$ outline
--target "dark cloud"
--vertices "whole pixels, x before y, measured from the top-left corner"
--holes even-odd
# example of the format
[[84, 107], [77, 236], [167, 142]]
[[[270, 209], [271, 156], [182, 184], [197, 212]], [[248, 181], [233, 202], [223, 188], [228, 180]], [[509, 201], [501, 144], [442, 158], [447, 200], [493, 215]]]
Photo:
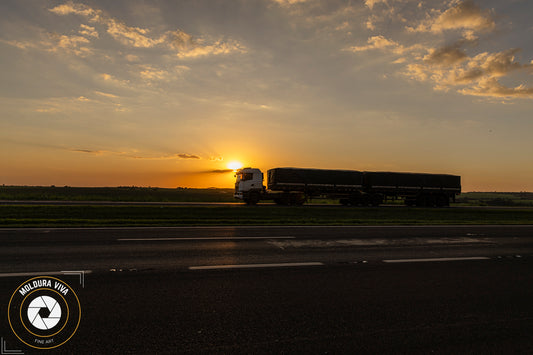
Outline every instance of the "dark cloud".
[[443, 66], [449, 66], [457, 64], [463, 61], [468, 57], [464, 50], [463, 51], [460, 47], [462, 43], [460, 42], [452, 45], [445, 46], [440, 48], [430, 50], [429, 54], [424, 57], [424, 61], [429, 64]]
[[[106, 151], [98, 150], [85, 149], [81, 149], [71, 148], [72, 149], [67, 149], [74, 152], [78, 152], [90, 154], [100, 155], [106, 153]], [[63, 149], [62, 147], [59, 149]]]
[[[83, 153], [99, 155], [113, 155], [122, 156], [128, 158], [146, 160], [163, 160], [184, 159], [188, 159], [199, 160], [202, 158], [196, 154], [181, 153], [169, 155], [157, 156], [146, 156], [134, 155], [128, 152], [123, 152], [103, 150], [98, 150], [79, 148], [68, 148], [67, 150], [74, 152], [78, 152]], [[63, 147], [59, 149], [64, 149]]]
[[216, 170], [211, 170], [207, 172], [210, 173], [218, 173], [216, 174], [221, 173], [221, 174], [223, 173], [227, 173], [234, 172], [234, 170], [232, 169], [214, 169]]
[[182, 154], [177, 154], [176, 156], [181, 159], [201, 159], [198, 155], [190, 154], [180, 153]]

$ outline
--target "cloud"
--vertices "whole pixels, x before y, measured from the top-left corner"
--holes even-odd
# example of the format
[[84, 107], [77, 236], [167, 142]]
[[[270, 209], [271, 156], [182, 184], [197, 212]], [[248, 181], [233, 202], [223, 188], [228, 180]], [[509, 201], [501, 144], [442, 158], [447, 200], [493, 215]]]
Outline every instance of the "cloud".
[[100, 150], [81, 149], [71, 148], [67, 150], [71, 151], [96, 155], [102, 155], [106, 153], [112, 153], [112, 152]]
[[[69, 1], [66, 3], [52, 8], [49, 11], [58, 15], [64, 16], [73, 14], [84, 17], [90, 22], [106, 26], [107, 32], [113, 39], [126, 46], [130, 46], [136, 48], [152, 48], [161, 46], [170, 50], [177, 51], [177, 56], [181, 58], [194, 58], [212, 55], [216, 55], [232, 53], [242, 53], [246, 52], [245, 46], [234, 40], [224, 41], [220, 40], [208, 41], [204, 38], [194, 39], [192, 35], [178, 29], [171, 31], [167, 31], [159, 35], [151, 36], [151, 29], [129, 26], [123, 22], [107, 15], [101, 10], [92, 8], [84, 4], [79, 4]], [[94, 27], [82, 24], [80, 33], [90, 37], [99, 38], [98, 33]]]
[[282, 6], [289, 6], [301, 3], [304, 3], [308, 1], [309, 0], [271, 0], [274, 2]]
[[169, 74], [167, 71], [159, 69], [153, 68], [152, 66], [148, 65], [141, 65], [141, 70], [139, 74], [144, 80], [164, 80], [169, 78]]
[[463, 61], [467, 59], [467, 54], [460, 47], [462, 43], [457, 43], [455, 44], [434, 49], [430, 49], [428, 54], [423, 58], [424, 62], [432, 65], [447, 66], [454, 65]]
[[181, 159], [201, 159], [198, 155], [188, 154], [177, 154], [177, 158], [178, 157]]
[[69, 151], [88, 154], [97, 155], [111, 155], [120, 156], [133, 159], [146, 160], [198, 160], [202, 159], [199, 155], [184, 153], [180, 153], [168, 155], [154, 156], [145, 156], [136, 154], [137, 150], [133, 150], [129, 152], [120, 151], [102, 150], [98, 150], [83, 148], [65, 148], [61, 147], [60, 149], [65, 149]]
[[473, 87], [465, 88], [458, 91], [461, 93], [467, 95], [501, 98], [533, 98], [533, 87], [527, 87], [523, 84], [513, 88], [507, 87], [501, 84], [494, 78], [488, 78], [478, 81]]
[[0, 43], [2, 43], [24, 50], [32, 48], [36, 48], [38, 47], [37, 43], [36, 43], [32, 41], [24, 41], [12, 40], [8, 40], [0, 39]]
[[468, 34], [472, 36], [472, 30], [483, 32], [492, 31], [495, 27], [495, 23], [492, 11], [488, 10], [482, 10], [471, 0], [460, 1], [452, 2], [453, 6], [442, 12], [438, 10], [433, 10], [431, 15], [430, 15], [416, 27], [407, 27], [408, 30], [414, 32], [424, 32], [441, 33], [447, 30], [469, 30]]
[[28, 108], [35, 112], [42, 113], [72, 112], [76, 112], [77, 113], [85, 111], [89, 105], [94, 104], [92, 99], [83, 96], [78, 96], [76, 97], [52, 97], [44, 99], [35, 100], [31, 100], [26, 104]]
[[355, 52], [365, 51], [369, 50], [378, 49], [392, 48], [392, 49], [401, 47], [398, 43], [388, 39], [381, 35], [373, 36], [367, 39], [368, 44], [363, 46], [357, 46], [349, 47], [348, 50]]
[[145, 160], [187, 160], [191, 159], [194, 160], [200, 160], [201, 158], [200, 156], [193, 154], [181, 153], [168, 155], [156, 156], [145, 156], [133, 155], [129, 153], [120, 153], [120, 155], [123, 155], [129, 158]]
[[101, 16], [102, 11], [98, 10], [95, 10], [84, 4], [76, 4], [69, 0], [67, 3], [57, 6], [49, 10], [49, 11], [54, 13], [58, 15], [65, 15], [74, 14], [79, 15], [90, 18], [93, 21], [98, 21]]
[[149, 32], [149, 30], [136, 27], [130, 27], [112, 18], [103, 20], [107, 27], [107, 32], [116, 40], [125, 45], [130, 45], [139, 48], [151, 48], [160, 44], [165, 43], [166, 39], [165, 35], [159, 37], [154, 39], [145, 35]]
[[118, 87], [126, 88], [130, 87], [130, 81], [128, 80], [123, 80], [119, 79], [113, 75], [106, 73], [102, 73], [95, 76], [97, 77], [97, 78], [102, 80], [107, 84], [109, 84]]
[[185, 50], [197, 46], [198, 44], [193, 38], [190, 34], [185, 33], [185, 32], [178, 29], [174, 31], [168, 31], [166, 34], [166, 38], [170, 47], [176, 50]]
[[95, 28], [81, 23], [79, 33], [82, 35], [89, 37], [99, 38], [99, 35]]
[[[377, 50], [398, 56], [391, 59], [391, 64], [400, 65], [399, 73], [412, 80], [431, 83], [435, 90], [448, 91], [454, 89], [458, 94], [466, 95], [502, 98], [509, 100], [513, 98], [531, 98], [531, 88], [524, 82], [511, 85], [504, 84], [504, 79], [509, 79], [511, 73], [519, 71], [533, 73], [533, 61], [523, 64], [516, 58], [521, 49], [514, 48], [491, 52], [475, 53], [475, 48], [496, 29], [496, 16], [493, 10], [482, 9], [471, 0], [451, 0], [444, 3], [444, 8], [438, 9], [432, 8], [426, 9], [427, 2], [419, 2], [415, 9], [407, 0], [365, 0], [365, 6], [373, 11], [366, 24], [366, 29], [376, 32], [376, 23], [385, 19], [403, 27], [406, 32], [395, 34], [395, 41], [383, 34], [374, 34], [368, 38], [366, 44], [349, 47], [342, 50], [356, 53]], [[415, 21], [410, 27], [403, 24], [425, 12], [425, 18]], [[445, 31], [448, 44], [436, 45], [433, 43], [443, 41]], [[376, 8], [377, 3], [384, 5]], [[416, 44], [412, 44], [414, 40], [418, 40]], [[396, 5], [401, 3], [402, 7]]]
[[98, 33], [92, 30], [93, 28], [89, 26], [83, 27], [83, 24], [78, 34], [70, 35], [60, 34], [53, 32], [40, 31], [37, 35], [37, 39], [27, 40], [8, 40], [0, 39], [0, 42], [16, 47], [22, 50], [34, 50], [55, 53], [65, 53], [75, 55], [81, 57], [86, 57], [93, 54], [94, 50], [91, 46], [91, 40], [87, 37], [98, 37]]
[[416, 52], [424, 48], [422, 45], [418, 44], [406, 47], [395, 41], [386, 38], [382, 35], [376, 35], [378, 36], [373, 36], [367, 39], [367, 45], [359, 46], [354, 46], [343, 49], [346, 51], [350, 51], [355, 53], [367, 51], [372, 50], [380, 50], [389, 51], [393, 53], [401, 55], [408, 52]]
[[118, 98], [118, 96], [110, 93], [107, 93], [99, 91], [92, 91], [96, 94], [107, 98]]
[[52, 32], [53, 33], [44, 33], [44, 32], [40, 34], [40, 39], [36, 40], [6, 40], [0, 39], [0, 42], [13, 46], [22, 50], [30, 50], [30, 49], [47, 52], [57, 53], [61, 52], [71, 54], [82, 57], [86, 57], [93, 54], [93, 49], [88, 46], [91, 41], [82, 35], [64, 35]]
[[177, 56], [180, 58], [185, 59], [195, 58], [213, 55], [217, 55], [235, 53], [246, 53], [247, 50], [245, 46], [236, 41], [229, 41], [227, 42], [217, 41], [211, 45], [197, 46], [190, 49], [185, 49], [177, 52]]
[[431, 81], [437, 90], [448, 90], [454, 87], [459, 87], [457, 92], [466, 95], [506, 98], [532, 98], [533, 89], [523, 84], [513, 87], [507, 87], [499, 82], [498, 78], [504, 77], [515, 71], [533, 69], [533, 63], [523, 64], [517, 62], [515, 56], [521, 50], [516, 48], [494, 53], [483, 52], [472, 57], [467, 56], [465, 52], [454, 46], [450, 46], [437, 49], [431, 49], [421, 62], [408, 64], [404, 73], [407, 77], [419, 81]]
[[387, 3], [387, 0], [365, 0], [365, 5], [371, 10], [372, 10], [375, 4], [382, 3]]
[[56, 52], [61, 51], [69, 52], [78, 56], [84, 57], [92, 54], [93, 50], [85, 45], [91, 42], [85, 37], [76, 35], [70, 36], [52, 33], [49, 35], [51, 41], [47, 43], [48, 47], [48, 51], [52, 52]]
[[522, 50], [518, 48], [510, 49], [501, 52], [493, 53], [489, 53], [485, 52], [477, 55], [469, 62], [469, 68], [479, 68], [492, 77], [499, 77], [505, 75], [511, 71], [526, 68], [532, 68], [532, 64], [527, 64], [523, 65], [515, 61], [515, 55]]
[[210, 170], [206, 172], [210, 173], [223, 174], [228, 173], [232, 173], [235, 171], [232, 169], [216, 169], [214, 170]]

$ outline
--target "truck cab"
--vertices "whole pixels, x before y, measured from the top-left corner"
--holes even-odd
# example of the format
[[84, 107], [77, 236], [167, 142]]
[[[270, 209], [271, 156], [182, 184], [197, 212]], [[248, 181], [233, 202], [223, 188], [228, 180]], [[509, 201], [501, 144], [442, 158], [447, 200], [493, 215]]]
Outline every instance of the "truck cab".
[[237, 170], [235, 175], [236, 179], [234, 198], [240, 199], [249, 204], [254, 204], [258, 202], [261, 198], [261, 194], [264, 192], [265, 188], [263, 185], [263, 173], [259, 169], [247, 167]]

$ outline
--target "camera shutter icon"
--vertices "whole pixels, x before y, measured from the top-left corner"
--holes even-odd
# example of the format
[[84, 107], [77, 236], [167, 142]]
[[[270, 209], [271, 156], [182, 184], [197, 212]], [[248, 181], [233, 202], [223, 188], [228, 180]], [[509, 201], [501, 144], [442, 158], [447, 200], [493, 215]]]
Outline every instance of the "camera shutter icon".
[[62, 313], [60, 304], [53, 297], [47, 296], [39, 296], [30, 302], [27, 312], [28, 319], [34, 327], [40, 330], [49, 330], [56, 326], [60, 322]]

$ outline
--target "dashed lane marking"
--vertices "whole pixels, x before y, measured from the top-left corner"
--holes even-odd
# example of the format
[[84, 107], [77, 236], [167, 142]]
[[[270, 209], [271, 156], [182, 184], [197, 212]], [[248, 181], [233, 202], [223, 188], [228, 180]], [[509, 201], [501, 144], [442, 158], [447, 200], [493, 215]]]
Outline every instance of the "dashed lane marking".
[[238, 240], [252, 240], [285, 239], [294, 239], [294, 236], [268, 236], [264, 237], [172, 237], [150, 238], [120, 238], [116, 241], [192, 241], [215, 240], [221, 240], [225, 241]]
[[325, 264], [321, 262], [302, 262], [298, 263], [282, 263], [260, 264], [247, 264], [225, 265], [216, 265], [194, 266], [190, 266], [189, 269], [192, 270], [202, 270], [225, 269], [234, 269], [257, 268], [267, 268], [286, 267], [309, 266], [322, 266]]
[[88, 274], [92, 273], [92, 270], [82, 270], [80, 271], [49, 271], [27, 272], [22, 272], [4, 273], [0, 273], [0, 277], [17, 277], [38, 276], [61, 275], [68, 275], [77, 274], [75, 275], [84, 274]]
[[382, 260], [383, 262], [388, 263], [402, 263], [423, 262], [435, 262], [454, 261], [477, 260], [488, 260], [491, 258], [487, 257], [447, 257], [445, 258], [432, 258], [410, 259], [396, 259]]

